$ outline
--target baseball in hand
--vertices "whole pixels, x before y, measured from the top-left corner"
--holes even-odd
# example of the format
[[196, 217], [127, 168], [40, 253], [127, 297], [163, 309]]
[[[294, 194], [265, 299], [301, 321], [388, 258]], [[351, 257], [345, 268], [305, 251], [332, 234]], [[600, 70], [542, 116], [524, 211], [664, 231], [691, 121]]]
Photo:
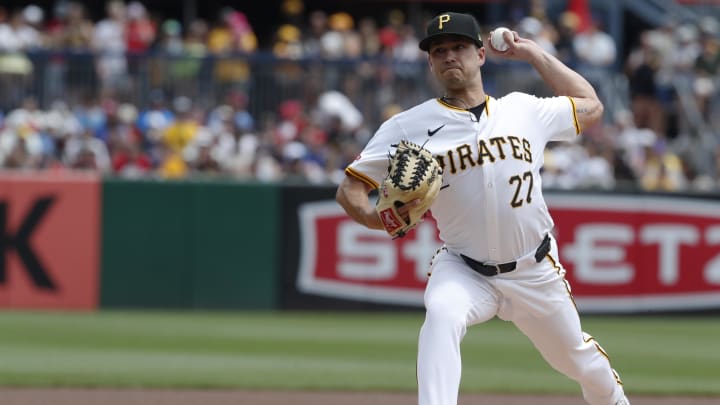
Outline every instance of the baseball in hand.
[[503, 37], [504, 32], [509, 32], [510, 30], [505, 27], [499, 27], [494, 29], [491, 35], [491, 44], [494, 49], [501, 52], [507, 51], [509, 47], [504, 38]]

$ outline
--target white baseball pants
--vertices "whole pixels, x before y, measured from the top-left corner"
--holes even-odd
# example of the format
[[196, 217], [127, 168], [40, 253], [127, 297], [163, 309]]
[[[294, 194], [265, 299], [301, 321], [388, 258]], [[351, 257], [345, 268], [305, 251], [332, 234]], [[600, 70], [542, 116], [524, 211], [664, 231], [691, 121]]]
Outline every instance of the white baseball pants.
[[556, 241], [552, 239], [551, 252], [539, 263], [535, 262], [534, 253], [518, 260], [516, 270], [490, 277], [481, 275], [470, 269], [458, 255], [443, 248], [433, 259], [430, 277], [424, 295], [426, 317], [419, 336], [417, 370], [419, 405], [457, 405], [461, 374], [460, 345], [468, 326], [485, 322], [496, 316], [514, 323], [532, 342], [547, 362], [554, 368], [580, 384], [585, 400], [592, 405], [613, 405], [624, 397], [622, 385], [606, 354], [593, 338], [582, 331], [579, 316], [558, 258]]

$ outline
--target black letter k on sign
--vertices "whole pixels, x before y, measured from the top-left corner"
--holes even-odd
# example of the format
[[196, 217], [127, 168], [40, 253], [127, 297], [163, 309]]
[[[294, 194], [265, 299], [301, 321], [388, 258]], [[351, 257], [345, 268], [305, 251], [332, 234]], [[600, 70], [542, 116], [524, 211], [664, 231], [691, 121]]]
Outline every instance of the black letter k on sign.
[[6, 252], [14, 248], [32, 280], [33, 284], [40, 288], [52, 290], [56, 288], [55, 284], [49, 276], [47, 272], [37, 256], [30, 246], [30, 238], [36, 227], [40, 223], [42, 218], [47, 212], [54, 201], [55, 197], [44, 197], [36, 200], [34, 204], [19, 226], [15, 235], [12, 235], [7, 232], [7, 211], [8, 206], [7, 202], [0, 201], [0, 284], [4, 284], [7, 278], [6, 257]]

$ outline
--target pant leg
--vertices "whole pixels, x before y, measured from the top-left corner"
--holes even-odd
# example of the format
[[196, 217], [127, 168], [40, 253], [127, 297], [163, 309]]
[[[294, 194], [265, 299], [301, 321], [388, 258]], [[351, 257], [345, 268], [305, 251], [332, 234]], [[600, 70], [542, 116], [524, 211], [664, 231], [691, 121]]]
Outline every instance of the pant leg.
[[447, 252], [442, 252], [433, 260], [432, 271], [424, 296], [426, 316], [419, 335], [417, 365], [418, 399], [419, 405], [457, 405], [462, 366], [460, 350], [460, 345], [468, 326], [486, 321], [494, 317], [497, 311], [497, 295], [482, 277], [468, 269], [461, 259]]
[[580, 319], [572, 299], [568, 296], [567, 303], [557, 308], [556, 312], [543, 317], [525, 316], [519, 317], [513, 320], [517, 327], [530, 339], [546, 361], [554, 368], [580, 384], [585, 400], [592, 405], [613, 405], [624, 395], [621, 383], [616, 373], [611, 367], [607, 354], [591, 336], [582, 332]]

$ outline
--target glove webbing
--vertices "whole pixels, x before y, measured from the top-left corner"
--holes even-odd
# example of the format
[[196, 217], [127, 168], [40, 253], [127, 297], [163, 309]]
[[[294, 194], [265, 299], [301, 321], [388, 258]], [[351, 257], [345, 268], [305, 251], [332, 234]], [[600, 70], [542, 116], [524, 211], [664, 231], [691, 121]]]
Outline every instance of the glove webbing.
[[[416, 149], [406, 149], [396, 152], [400, 154], [396, 160], [396, 170], [392, 173], [391, 178], [393, 185], [404, 191], [413, 190], [419, 187], [428, 168], [429, 164], [426, 157], [422, 155], [420, 151]], [[410, 176], [411, 182], [408, 184], [404, 184], [403, 179], [408, 166], [410, 162], [410, 154], [411, 152], [420, 158], [415, 160], [416, 163], [411, 178]], [[420, 148], [421, 147], [413, 144], [415, 146]], [[399, 145], [392, 145], [397, 147]]]

